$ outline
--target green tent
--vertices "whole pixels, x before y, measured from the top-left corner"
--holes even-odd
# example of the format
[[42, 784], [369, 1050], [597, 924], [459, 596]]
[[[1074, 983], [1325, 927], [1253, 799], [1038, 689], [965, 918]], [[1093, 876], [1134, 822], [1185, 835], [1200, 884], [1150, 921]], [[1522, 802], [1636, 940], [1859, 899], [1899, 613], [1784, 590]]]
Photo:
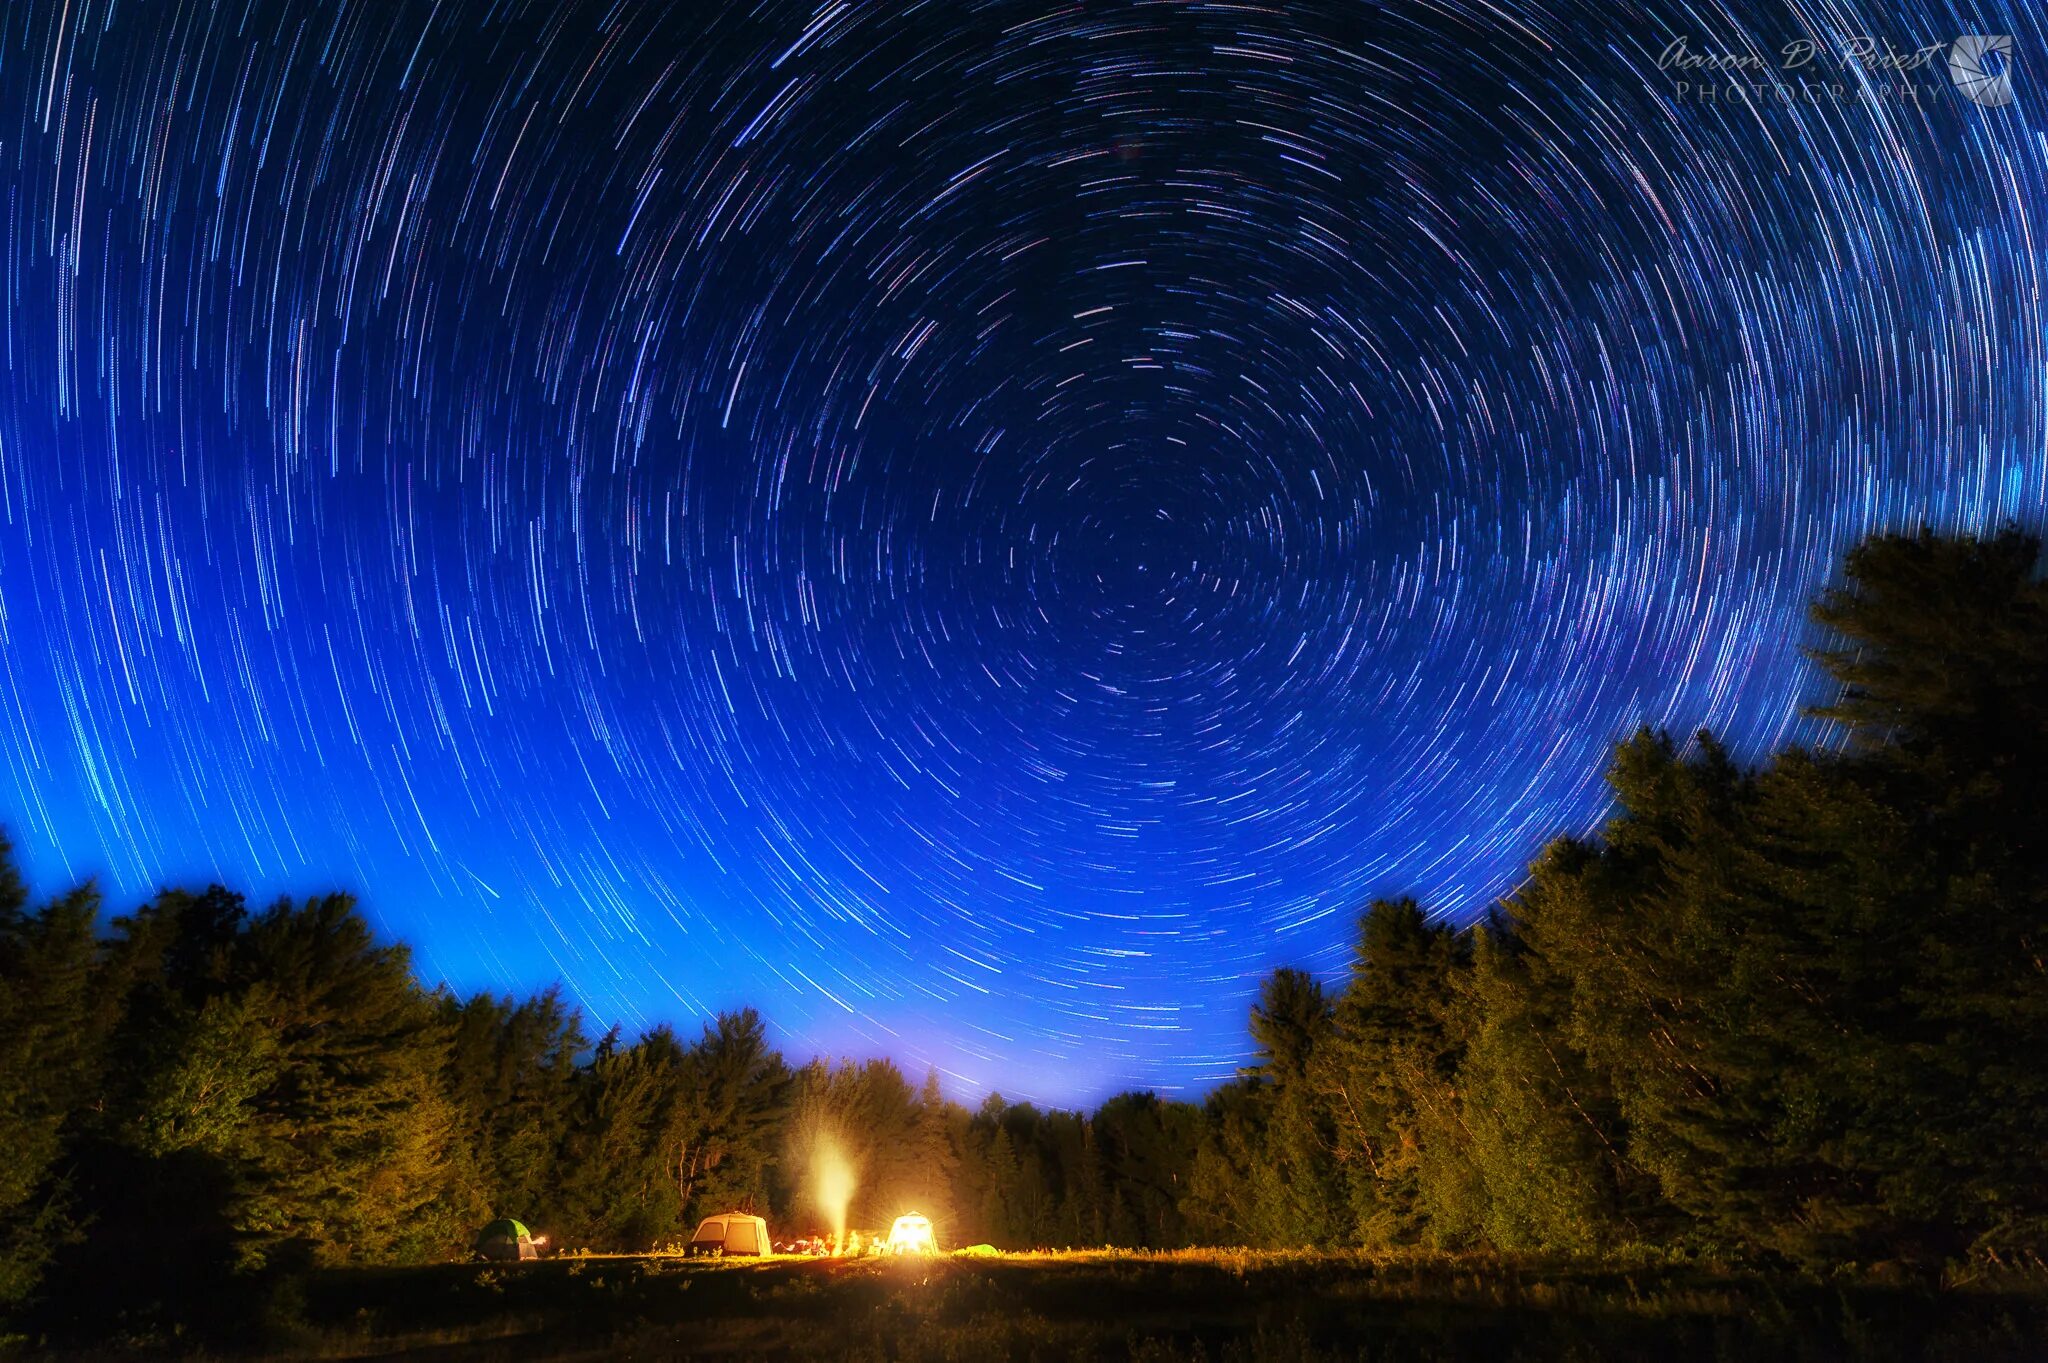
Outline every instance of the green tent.
[[475, 1243], [475, 1251], [478, 1256], [494, 1260], [518, 1260], [535, 1259], [539, 1256], [537, 1246], [527, 1227], [519, 1221], [511, 1218], [502, 1218], [487, 1225], [479, 1234]]

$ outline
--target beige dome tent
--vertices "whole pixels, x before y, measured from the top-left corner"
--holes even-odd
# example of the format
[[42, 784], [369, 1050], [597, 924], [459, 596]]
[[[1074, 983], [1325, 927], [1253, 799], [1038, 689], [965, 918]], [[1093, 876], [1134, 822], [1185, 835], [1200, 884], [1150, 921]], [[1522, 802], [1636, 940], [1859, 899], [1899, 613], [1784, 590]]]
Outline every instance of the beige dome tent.
[[761, 1216], [733, 1212], [706, 1217], [700, 1224], [685, 1251], [690, 1256], [768, 1255], [771, 1251], [766, 1222]]

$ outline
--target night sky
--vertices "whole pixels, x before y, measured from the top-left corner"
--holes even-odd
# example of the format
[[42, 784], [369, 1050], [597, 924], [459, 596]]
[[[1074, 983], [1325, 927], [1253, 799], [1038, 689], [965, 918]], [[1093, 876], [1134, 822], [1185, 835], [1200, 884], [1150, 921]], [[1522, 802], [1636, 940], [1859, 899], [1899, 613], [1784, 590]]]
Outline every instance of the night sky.
[[[2042, 28], [2022, 12], [1899, 5], [1198, 4], [731, 4], [14, 0], [0, 18], [0, 812], [40, 890], [96, 874], [119, 912], [164, 884], [225, 880], [256, 897], [350, 888], [435, 982], [525, 991], [559, 978], [598, 1023], [639, 1027], [754, 1003], [794, 1054], [892, 1055], [916, 1078], [936, 1064], [951, 1091], [1081, 1103], [1134, 1084], [1194, 1095], [1246, 1061], [1245, 1005], [1274, 965], [1341, 972], [1366, 899], [1406, 891], [1461, 919], [1483, 910], [1549, 836], [1598, 821], [1606, 747], [1639, 722], [1716, 729], [1745, 756], [1807, 738], [1804, 604], [1862, 531], [1917, 522], [1978, 529], [2048, 507]], [[1908, 53], [1970, 33], [2015, 35], [2011, 104], [1964, 99], [1946, 62], [1859, 74], [1832, 50], [1853, 35]], [[1764, 53], [1813, 37], [1829, 49], [1797, 72], [1718, 76], [1658, 60], [1678, 38], [1691, 54]], [[1798, 99], [1703, 99], [1697, 86], [1784, 77], [1820, 86]]]

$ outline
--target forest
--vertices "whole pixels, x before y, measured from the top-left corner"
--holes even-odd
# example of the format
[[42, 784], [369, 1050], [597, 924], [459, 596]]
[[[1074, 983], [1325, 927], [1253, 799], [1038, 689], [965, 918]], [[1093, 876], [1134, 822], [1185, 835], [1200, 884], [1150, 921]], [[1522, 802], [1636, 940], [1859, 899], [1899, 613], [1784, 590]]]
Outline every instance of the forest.
[[1816, 741], [1744, 766], [1711, 735], [1637, 731], [1613, 750], [1611, 812], [1596, 834], [1545, 847], [1518, 888], [1483, 912], [1392, 897], [1362, 908], [1350, 972], [1337, 982], [1282, 968], [1264, 979], [1248, 1022], [1257, 1062], [1198, 1104], [1127, 1092], [1086, 1113], [990, 1099], [971, 1110], [887, 1061], [792, 1061], [751, 1009], [685, 1032], [601, 1033], [559, 994], [458, 997], [417, 978], [404, 945], [381, 940], [346, 894], [251, 906], [230, 889], [172, 890], [117, 913], [90, 883], [35, 903], [7, 853], [0, 863], [0, 1317], [28, 1330], [245, 1312], [305, 1270], [460, 1259], [491, 1217], [519, 1216], [561, 1251], [642, 1251], [675, 1244], [709, 1210], [759, 1209], [781, 1233], [820, 1227], [807, 1173], [823, 1141], [855, 1168], [853, 1225], [883, 1225], [907, 1207], [930, 1214], [945, 1246], [1382, 1248], [1599, 1256], [1644, 1250], [1808, 1271], [1855, 1264], [1920, 1275], [1971, 1258], [2038, 1264], [2048, 1233], [2048, 609], [2037, 537], [2010, 529], [1980, 537], [1901, 534], [1867, 538], [1813, 608]]

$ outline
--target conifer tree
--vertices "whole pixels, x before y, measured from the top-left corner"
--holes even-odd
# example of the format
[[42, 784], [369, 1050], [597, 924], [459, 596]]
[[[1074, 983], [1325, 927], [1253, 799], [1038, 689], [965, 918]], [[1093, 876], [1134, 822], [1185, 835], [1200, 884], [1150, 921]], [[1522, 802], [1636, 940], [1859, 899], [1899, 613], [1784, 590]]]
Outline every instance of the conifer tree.
[[19, 1304], [33, 1293], [52, 1251], [78, 1233], [60, 1159], [85, 1099], [95, 1086], [104, 1038], [96, 1023], [91, 984], [97, 954], [95, 927], [100, 898], [90, 884], [30, 912], [10, 845], [0, 836], [0, 1151], [0, 1310]]

